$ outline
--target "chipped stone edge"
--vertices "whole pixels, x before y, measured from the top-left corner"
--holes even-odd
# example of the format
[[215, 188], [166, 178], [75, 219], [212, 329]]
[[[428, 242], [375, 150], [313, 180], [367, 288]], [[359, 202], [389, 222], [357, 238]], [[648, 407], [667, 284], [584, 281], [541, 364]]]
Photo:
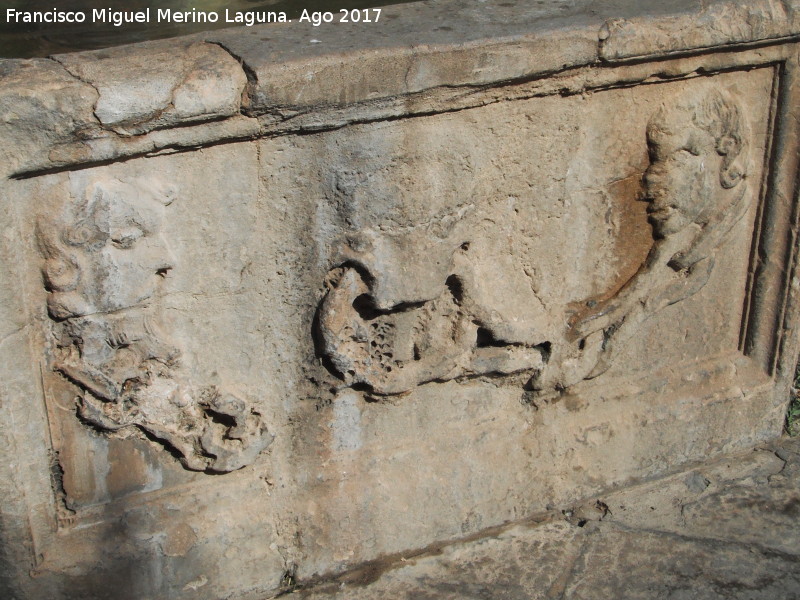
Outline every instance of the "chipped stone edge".
[[[149, 117], [130, 113], [121, 119], [114, 119], [113, 115], [103, 114], [102, 110], [108, 111], [108, 103], [113, 104], [114, 97], [126, 96], [130, 89], [114, 90], [115, 85], [105, 85], [81, 74], [81, 58], [90, 55], [96, 56], [97, 52], [54, 55], [48, 58], [62, 66], [72, 77], [92, 87], [99, 96], [93, 107], [93, 114], [103, 131], [123, 137], [145, 134], [154, 130], [205, 122], [241, 114], [246, 77], [237, 67], [237, 63], [228, 52], [212, 43], [198, 42], [182, 44], [177, 40], [169, 44], [157, 43], [140, 45], [135, 47], [148, 46], [153, 49], [160, 49], [176, 53], [180, 51], [187, 53], [198, 48], [203, 56], [193, 56], [188, 60], [194, 60], [194, 68], [181, 73], [182, 77], [176, 78], [166, 96], [152, 98], [150, 105], [138, 109], [150, 112]], [[175, 113], [182, 88], [193, 76], [206, 74], [201, 63], [202, 58], [226, 63], [223, 76], [215, 78], [222, 88], [227, 83], [234, 87], [230, 98], [218, 99], [217, 105], [203, 106], [202, 110], [181, 114], [170, 114]], [[172, 65], [165, 65], [164, 71], [170, 71], [170, 75], [174, 77]], [[104, 88], [113, 94], [110, 102], [104, 93]], [[125, 54], [119, 53], [122, 61], [127, 60]]]
[[[19, 177], [78, 166], [204, 146], [210, 144], [298, 132], [332, 129], [355, 123], [422, 114], [432, 114], [482, 105], [486, 100], [476, 96], [472, 102], [463, 98], [487, 88], [527, 82], [581, 69], [678, 56], [731, 47], [778, 44], [800, 40], [800, 4], [795, 0], [758, 0], [747, 5], [728, 0], [716, 0], [676, 14], [655, 16], [645, 14], [632, 18], [598, 20], [594, 26], [579, 21], [580, 15], [575, 15], [574, 23], [546, 30], [501, 38], [486, 38], [462, 44], [414, 45], [414, 33], [380, 49], [364, 49], [381, 60], [395, 59], [408, 66], [408, 74], [420, 65], [433, 64], [455, 53], [466, 56], [491, 50], [496, 64], [489, 76], [468, 78], [440, 68], [411, 84], [406, 80], [379, 98], [353, 96], [341, 102], [341, 95], [313, 98], [310, 102], [293, 104], [271, 98], [266, 89], [275, 81], [259, 81], [258, 73], [269, 61], [254, 65], [231, 51], [220, 37], [226, 30], [128, 46], [123, 51], [128, 54], [144, 46], [180, 47], [197, 40], [232, 56], [231, 68], [239, 68], [246, 79], [238, 114], [199, 116], [140, 124], [141, 133], [127, 135], [103, 124], [92, 107], [73, 107], [73, 112], [84, 110], [94, 115], [96, 123], [78, 130], [31, 155], [21, 156], [18, 164], [0, 169], [0, 175]], [[275, 67], [289, 74], [288, 85], [301, 73], [331, 63], [341, 75], [359, 72], [363, 56], [357, 48], [347, 53], [318, 56], [303, 56]], [[82, 85], [90, 86], [99, 95], [97, 83], [79, 77], [55, 57], [46, 58]], [[537, 59], [536, 49], [566, 57], [562, 64], [546, 64]], [[712, 32], [705, 32], [703, 22], [717, 15], [727, 16]], [[574, 52], [576, 37], [588, 43], [587, 51]], [[42, 84], [34, 79], [30, 83], [31, 90]], [[395, 7], [402, 16], [403, 6]], [[271, 24], [260, 26], [266, 32]], [[115, 47], [108, 52], [121, 52]]]

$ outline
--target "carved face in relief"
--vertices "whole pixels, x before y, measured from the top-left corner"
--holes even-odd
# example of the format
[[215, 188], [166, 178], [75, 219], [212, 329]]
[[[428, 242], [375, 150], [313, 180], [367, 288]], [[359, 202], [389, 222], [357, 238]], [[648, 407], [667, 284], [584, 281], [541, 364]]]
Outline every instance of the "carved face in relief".
[[149, 178], [126, 181], [113, 178], [85, 180], [81, 174], [70, 178], [77, 190], [59, 211], [50, 211], [37, 219], [37, 237], [45, 262], [42, 270], [46, 289], [50, 292], [47, 301], [52, 323], [51, 367], [82, 390], [77, 409], [82, 420], [101, 430], [112, 432], [136, 426], [174, 450], [187, 470], [222, 472], [234, 471], [252, 462], [273, 440], [260, 414], [246, 401], [213, 386], [194, 386], [179, 359], [180, 351], [160, 329], [150, 310], [124, 310], [141, 307], [155, 294], [160, 280], [173, 265], [173, 257], [161, 230], [166, 207], [173, 199], [176, 191]]
[[51, 295], [47, 302], [53, 317], [64, 318], [116, 311], [138, 305], [154, 295], [160, 278], [173, 266], [173, 257], [160, 230], [165, 208], [172, 200], [172, 192], [114, 180], [96, 182], [88, 187], [83, 198], [68, 210], [68, 222], [57, 231], [43, 234], [46, 259], [44, 273]]
[[724, 210], [733, 195], [725, 192], [736, 186], [744, 176], [743, 171], [734, 160], [742, 153], [743, 137], [741, 118], [735, 103], [721, 92], [714, 90], [702, 96], [684, 99], [678, 104], [662, 108], [648, 123], [647, 134], [651, 163], [644, 176], [647, 197], [651, 203], [648, 209], [656, 233], [662, 237], [675, 233], [694, 223], [704, 226], [714, 212]]

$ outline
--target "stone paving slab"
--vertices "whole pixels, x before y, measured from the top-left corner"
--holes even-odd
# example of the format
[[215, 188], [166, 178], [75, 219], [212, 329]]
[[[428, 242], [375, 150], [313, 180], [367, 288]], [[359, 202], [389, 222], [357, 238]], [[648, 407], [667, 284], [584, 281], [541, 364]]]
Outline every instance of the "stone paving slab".
[[582, 556], [577, 562], [569, 583], [561, 597], [579, 600], [622, 599], [668, 599], [672, 600], [707, 599], [775, 600], [800, 597], [800, 561], [796, 555], [787, 555], [761, 550], [756, 547], [728, 541], [699, 540], [660, 532], [626, 531], [612, 523], [598, 528], [589, 539]]
[[551, 591], [563, 588], [562, 574], [569, 571], [585, 541], [586, 531], [563, 520], [536, 525], [517, 525], [494, 537], [449, 546], [436, 554], [393, 564], [372, 583], [363, 584], [369, 581], [371, 572], [367, 571], [351, 574], [348, 581], [330, 583], [307, 595], [297, 594], [303, 598], [357, 598], [362, 599], [385, 598], [430, 600], [434, 599], [489, 598], [505, 599], [528, 598], [544, 599], [553, 597]]
[[705, 464], [658, 480], [631, 487], [492, 532], [483, 538], [465, 540], [421, 552], [415, 557], [404, 556], [387, 558], [318, 585], [293, 590], [289, 595], [304, 600], [344, 599], [367, 600], [382, 598], [426, 600], [433, 599], [520, 599], [714, 599], [771, 600], [800, 598], [800, 534], [796, 525], [800, 511], [800, 439], [783, 439], [768, 446]]

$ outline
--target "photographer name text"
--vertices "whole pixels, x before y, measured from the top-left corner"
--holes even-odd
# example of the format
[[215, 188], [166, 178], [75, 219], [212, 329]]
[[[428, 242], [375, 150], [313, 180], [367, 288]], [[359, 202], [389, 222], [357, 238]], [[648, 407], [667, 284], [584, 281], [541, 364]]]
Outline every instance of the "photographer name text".
[[[78, 23], [91, 23], [111, 25], [121, 27], [127, 24], [170, 23], [224, 23], [249, 26], [265, 23], [285, 23], [292, 22], [284, 11], [237, 11], [226, 9], [222, 12], [213, 11], [161, 9], [145, 9], [134, 11], [120, 11], [107, 8], [88, 11], [65, 11], [55, 8], [45, 11], [26, 11], [9, 8], [5, 10], [6, 22], [24, 24], [40, 23], [51, 24]], [[336, 11], [311, 11], [304, 9], [297, 21], [317, 26], [327, 23], [377, 23], [381, 14], [381, 8], [369, 8], [367, 9], [340, 9]]]

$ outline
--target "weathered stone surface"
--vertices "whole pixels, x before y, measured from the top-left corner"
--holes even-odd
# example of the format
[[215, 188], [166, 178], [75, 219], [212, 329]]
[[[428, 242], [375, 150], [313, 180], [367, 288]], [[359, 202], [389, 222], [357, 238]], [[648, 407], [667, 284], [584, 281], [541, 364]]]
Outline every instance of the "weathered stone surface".
[[[690, 53], [718, 46], [793, 38], [800, 30], [795, 4], [765, 0], [743, 4], [724, 0], [708, 3], [686, 0], [644, 5], [626, 0], [548, 2], [539, 4], [485, 3], [479, 0], [441, 0], [381, 8], [381, 22], [370, 25], [347, 23], [316, 27], [309, 23], [274, 24], [201, 34], [179, 41], [152, 42], [108, 50], [56, 57], [75, 75], [97, 88], [96, 113], [105, 128], [88, 139], [65, 146], [51, 141], [52, 154], [39, 153], [33, 162], [15, 169], [22, 172], [115, 159], [175, 147], [187, 147], [281, 131], [335, 127], [345, 123], [448, 110], [456, 106], [478, 106], [487, 102], [487, 86], [545, 81], [548, 75], [567, 73], [602, 62]], [[227, 120], [212, 127], [164, 129], [174, 125], [189, 125], [222, 118]], [[95, 109], [95, 101], [76, 105], [79, 112]], [[240, 116], [240, 110], [249, 115], [262, 115], [258, 122]], [[138, 73], [135, 79], [122, 76], [124, 68]], [[37, 76], [29, 81], [36, 88]]]
[[41, 159], [47, 156], [53, 146], [79, 138], [97, 124], [91, 108], [98, 94], [92, 87], [73, 78], [58, 63], [43, 59], [0, 61], [0, 135], [3, 141], [0, 157], [4, 176], [24, 168], [31, 163], [41, 163]]
[[81, 53], [58, 55], [53, 57], [76, 77], [94, 87], [99, 95], [94, 105], [94, 113], [102, 126], [124, 136], [140, 134], [158, 128], [228, 117], [239, 113], [246, 77], [236, 61], [226, 52], [214, 44], [194, 43], [178, 43], [171, 41], [142, 44], [133, 52], [128, 48], [118, 48]]
[[154, 178], [83, 177], [76, 175], [70, 179], [70, 197], [60, 211], [50, 204], [36, 222], [37, 240], [45, 260], [42, 275], [48, 293], [48, 315], [54, 320], [51, 344], [53, 369], [84, 390], [79, 402], [80, 418], [103, 430], [117, 431], [136, 426], [168, 445], [189, 469], [228, 472], [250, 463], [273, 440], [261, 416], [248, 402], [216, 386], [196, 388], [185, 380], [179, 350], [157, 324], [157, 318], [149, 308], [160, 282], [174, 267], [174, 258], [162, 231], [166, 208], [175, 200], [179, 190]]
[[[772, 450], [788, 458], [786, 462], [767, 449], [704, 464], [690, 470], [538, 517], [538, 522], [510, 527], [483, 537], [430, 548], [417, 555], [396, 555], [295, 593], [296, 597], [311, 600], [338, 598], [365, 600], [375, 598], [585, 598], [589, 599], [620, 598], [672, 599], [677, 598], [795, 598], [800, 591], [800, 540], [788, 528], [776, 525], [796, 518], [787, 507], [795, 507], [800, 471], [796, 441], [785, 441]], [[707, 523], [715, 522], [713, 529], [686, 517], [686, 511], [713, 497], [701, 510]], [[743, 489], [760, 498], [758, 502], [740, 504]]]
[[[274, 526], [275, 517], [269, 504], [262, 501], [269, 496], [269, 485], [263, 481], [254, 482], [234, 476], [225, 485], [212, 490], [204, 486], [189, 487], [145, 502], [132, 498], [94, 513], [95, 522], [88, 527], [61, 530], [61, 543], [45, 549], [21, 597], [102, 600], [113, 590], [114, 596], [127, 600], [176, 597], [200, 600], [230, 596], [235, 591], [238, 597], [263, 598], [273, 593], [287, 568], [281, 557], [279, 535]], [[76, 553], [83, 557], [79, 562], [75, 560]]]
[[612, 19], [605, 23], [600, 32], [600, 58], [606, 60], [629, 59], [661, 53], [672, 53], [741, 43], [754, 38], [761, 39], [780, 38], [796, 35], [800, 17], [800, 7], [799, 3], [770, 0], [742, 3], [734, 3], [716, 0], [712, 2], [699, 2], [689, 10], [664, 17], [654, 18], [650, 16], [627, 19]]
[[[755, 599], [794, 598], [800, 588], [800, 577], [797, 572], [798, 557], [764, 553], [737, 544], [689, 539], [649, 532], [620, 530], [613, 525], [598, 527], [591, 523], [584, 529], [549, 524], [521, 534], [507, 533], [498, 537], [448, 548], [439, 556], [413, 559], [384, 572], [374, 583], [369, 579], [358, 585], [359, 572], [352, 574], [355, 584], [346, 579], [293, 595], [307, 600], [340, 599], [364, 600], [390, 597], [404, 599], [523, 599], [576, 598], [598, 600], [607, 598], [644, 599]], [[579, 545], [579, 557], [571, 555]]]
[[421, 2], [402, 7], [381, 8], [380, 26], [368, 27], [358, 23], [341, 23], [325, 29], [302, 25], [302, 35], [287, 27], [269, 29], [205, 34], [205, 39], [218, 43], [242, 60], [254, 77], [248, 89], [247, 112], [256, 115], [274, 111], [287, 114], [325, 105], [345, 105], [407, 95], [442, 86], [477, 86], [538, 75], [592, 62], [597, 58], [597, 32], [600, 22], [573, 12], [574, 7], [565, 3], [505, 7], [474, 2]]
[[293, 596], [304, 599], [338, 598], [359, 599], [392, 597], [401, 600], [452, 600], [470, 598], [486, 598], [514, 600], [523, 598], [542, 599], [558, 597], [564, 575], [569, 573], [585, 541], [586, 531], [562, 521], [537, 525], [521, 525], [506, 530], [496, 536], [449, 546], [420, 558], [401, 557], [385, 564], [378, 563], [346, 575], [341, 580], [327, 584], [308, 592], [300, 591]]
[[[261, 598], [395, 556], [407, 557], [557, 507], [571, 507], [570, 522], [507, 531], [485, 549], [498, 558], [507, 544], [517, 549], [503, 594], [560, 594], [580, 583], [521, 560], [525, 553], [548, 547], [565, 574], [588, 547], [606, 536], [622, 567], [633, 558], [625, 544], [656, 548], [656, 539], [626, 537], [647, 515], [610, 491], [779, 436], [798, 348], [796, 258], [798, 129], [795, 45], [790, 4], [676, 3], [646, 9], [636, 3], [561, 3], [520, 7], [446, 1], [386, 9], [386, 24], [359, 30], [267, 27], [30, 62], [11, 62], [0, 103], [11, 117], [0, 128], [8, 157], [3, 173], [2, 255], [0, 435], [11, 456], [0, 465], [6, 589], [20, 598], [104, 598], [121, 580], [130, 598]], [[728, 495], [721, 495], [720, 466], [670, 479], [661, 501], [661, 533], [703, 562], [717, 542], [709, 512], [728, 511], [738, 547], [754, 541], [752, 504], [787, 509], [769, 525], [784, 535], [763, 542], [774, 552], [792, 552], [792, 489], [765, 496], [759, 481], [787, 476], [776, 458], [761, 452]], [[730, 14], [709, 38], [694, 29], [665, 41], [655, 33], [688, 16]], [[471, 578], [469, 592], [441, 585], [435, 594], [489, 594], [494, 565]], [[635, 25], [660, 40], [649, 55], [625, 38]], [[466, 581], [478, 553], [444, 550]], [[432, 581], [448, 571], [428, 558], [419, 581]], [[393, 569], [393, 595], [413, 570]]]
[[572, 582], [565, 588], [564, 596], [577, 599], [626, 598], [654, 598], [751, 599], [792, 598], [800, 588], [800, 576], [797, 569], [797, 557], [786, 557], [775, 554], [753, 552], [752, 548], [736, 544], [717, 543], [712, 541], [684, 539], [646, 532], [629, 532], [609, 526], [591, 538], [583, 557], [577, 562]]
[[[618, 493], [602, 499], [612, 514], [608, 519], [630, 528], [649, 528], [697, 538], [724, 539], [796, 555], [800, 546], [800, 537], [797, 532], [796, 523], [800, 493], [797, 486], [796, 472], [798, 465], [797, 457], [792, 457], [789, 466], [772, 452], [758, 450], [752, 458], [745, 456], [744, 466], [730, 462], [699, 468], [684, 475], [660, 481], [635, 491]], [[733, 473], [738, 479], [732, 480]]]
[[[712, 279], [718, 246], [753, 207], [744, 178], [750, 176], [749, 146], [753, 140], [744, 114], [736, 102], [698, 82], [694, 89], [640, 123], [654, 158], [641, 166], [619, 165], [600, 193], [593, 191], [590, 174], [622, 141], [613, 118], [606, 115], [589, 147], [581, 147], [581, 127], [552, 133], [549, 155], [539, 154], [534, 140], [518, 149], [531, 160], [515, 165], [506, 148], [495, 148], [491, 140], [465, 129], [463, 117], [431, 120], [427, 125], [447, 132], [438, 150], [417, 143], [415, 153], [436, 152], [442, 166], [428, 176], [430, 186], [462, 174], [476, 186], [465, 193], [455, 184], [445, 185], [435, 202], [419, 206], [396, 180], [425, 180], [424, 171], [412, 177], [401, 164], [416, 162], [405, 149], [362, 162], [354, 172], [338, 165], [311, 179], [336, 182], [334, 191], [348, 211], [337, 260], [350, 268], [330, 274], [330, 291], [320, 306], [319, 327], [323, 351], [346, 383], [365, 385], [379, 395], [406, 393], [422, 382], [492, 374], [527, 373], [529, 389], [545, 392], [566, 388], [607, 371], [639, 327], [662, 310], [697, 294]], [[627, 180], [631, 194], [643, 176], [652, 238], [630, 237], [622, 249], [619, 234], [596, 229], [589, 213], [606, 209], [620, 211], [608, 227], [646, 232], [641, 205], [613, 206], [618, 184]], [[524, 201], [527, 192], [510, 184], [503, 189], [507, 204], [498, 210], [500, 200], [480, 183], [500, 180], [495, 165], [504, 164], [506, 178], [534, 188], [537, 168], [575, 174], [543, 191], [534, 205]], [[495, 107], [474, 111], [474, 129], [495, 132], [522, 113], [543, 115], [552, 108], [545, 102], [532, 101], [518, 111]], [[556, 241], [555, 231], [587, 242], [551, 256], [562, 267], [543, 273], [532, 257], [547, 255], [547, 245]], [[561, 109], [582, 107], [585, 119], [604, 102], [618, 107], [625, 101], [620, 93], [592, 101], [562, 100]], [[373, 135], [391, 139], [385, 128], [365, 127], [356, 143], [366, 145]], [[561, 143], [579, 148], [578, 156], [559, 155], [553, 148]], [[469, 135], [484, 155], [462, 149]], [[539, 131], [546, 131], [545, 117], [528, 117]], [[572, 200], [583, 204], [576, 212], [561, 211]], [[481, 126], [482, 119], [494, 121], [491, 129]], [[565, 279], [568, 263], [577, 265]], [[461, 136], [463, 145], [450, 145]], [[549, 210], [553, 220], [541, 218]], [[386, 268], [399, 263], [404, 269]]]
[[475, 86], [532, 77], [604, 60], [673, 53], [719, 45], [788, 36], [797, 33], [796, 10], [786, 3], [764, 0], [742, 6], [734, 2], [717, 1], [709, 5], [693, 0], [650, 5], [644, 18], [637, 3], [628, 0], [489, 4], [479, 1], [448, 0], [443, 2], [419, 2], [405, 7], [382, 7], [382, 27], [364, 27], [356, 23], [338, 25], [338, 29], [306, 26], [301, 36], [287, 26], [271, 29], [215, 33], [206, 36], [240, 58], [253, 75], [247, 106], [248, 113], [259, 114], [274, 111], [288, 114], [327, 104], [350, 104], [415, 93], [442, 86]]

